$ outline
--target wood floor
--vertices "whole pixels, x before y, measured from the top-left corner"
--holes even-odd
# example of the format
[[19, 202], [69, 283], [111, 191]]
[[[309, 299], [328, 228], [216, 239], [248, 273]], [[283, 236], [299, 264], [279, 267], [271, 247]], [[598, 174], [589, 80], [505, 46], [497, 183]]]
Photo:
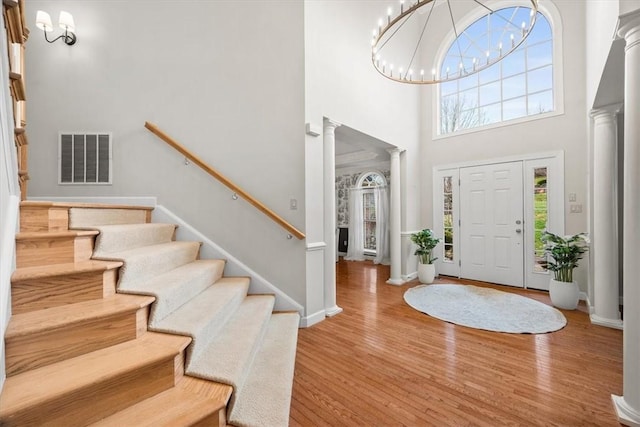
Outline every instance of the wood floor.
[[[337, 302], [344, 312], [310, 328], [300, 330], [290, 420], [291, 426], [553, 426], [618, 426], [611, 401], [611, 394], [622, 394], [622, 331], [591, 325], [584, 305], [575, 311], [564, 311], [569, 325], [555, 333], [533, 335], [487, 332], [446, 323], [414, 310], [404, 303], [402, 295], [409, 288], [419, 284], [415, 281], [400, 287], [384, 284], [389, 275], [389, 268], [366, 262], [339, 262], [337, 268]], [[494, 286], [501, 290], [511, 291], [548, 303], [547, 293]], [[479, 283], [441, 278], [438, 283]]]

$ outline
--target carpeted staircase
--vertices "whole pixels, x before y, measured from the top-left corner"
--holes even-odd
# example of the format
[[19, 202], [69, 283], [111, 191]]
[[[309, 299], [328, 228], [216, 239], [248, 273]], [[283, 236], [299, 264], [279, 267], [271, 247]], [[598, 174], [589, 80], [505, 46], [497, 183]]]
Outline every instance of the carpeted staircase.
[[274, 295], [248, 295], [249, 277], [224, 277], [224, 260], [198, 260], [200, 243], [174, 241], [175, 225], [150, 223], [149, 209], [24, 201], [21, 207], [21, 232], [17, 237], [17, 269], [12, 278], [12, 317], [5, 337], [7, 378], [0, 400], [0, 425], [18, 425], [185, 426], [288, 426], [299, 314], [295, 312], [273, 313]]

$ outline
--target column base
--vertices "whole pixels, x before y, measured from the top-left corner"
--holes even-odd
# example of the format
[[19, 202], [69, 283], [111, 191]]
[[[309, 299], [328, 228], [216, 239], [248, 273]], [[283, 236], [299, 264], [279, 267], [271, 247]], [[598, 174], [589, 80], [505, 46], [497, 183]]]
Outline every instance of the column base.
[[623, 330], [623, 321], [619, 319], [611, 319], [602, 317], [595, 314], [590, 314], [591, 323], [597, 325], [616, 329]]
[[612, 399], [616, 412], [618, 421], [622, 424], [626, 426], [636, 427], [640, 427], [640, 412], [637, 411], [629, 406], [625, 401], [623, 396], [612, 395]]
[[397, 279], [391, 278], [386, 281], [387, 284], [399, 286], [405, 284], [406, 282], [400, 278], [395, 278]]
[[325, 316], [328, 317], [332, 317], [342, 312], [343, 310], [342, 308], [336, 305], [335, 304], [332, 308], [326, 309], [325, 310]]

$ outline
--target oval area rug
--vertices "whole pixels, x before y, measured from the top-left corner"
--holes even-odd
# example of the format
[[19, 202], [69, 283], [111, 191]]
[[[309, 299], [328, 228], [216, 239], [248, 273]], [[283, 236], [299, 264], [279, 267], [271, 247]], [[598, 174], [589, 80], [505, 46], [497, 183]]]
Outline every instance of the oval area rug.
[[534, 334], [552, 332], [563, 328], [566, 324], [566, 318], [559, 310], [535, 300], [515, 294], [471, 285], [443, 284], [433, 284], [431, 285], [421, 285], [407, 290], [404, 295], [404, 301], [413, 308], [441, 320], [473, 328], [499, 332], [514, 333], [529, 333]]

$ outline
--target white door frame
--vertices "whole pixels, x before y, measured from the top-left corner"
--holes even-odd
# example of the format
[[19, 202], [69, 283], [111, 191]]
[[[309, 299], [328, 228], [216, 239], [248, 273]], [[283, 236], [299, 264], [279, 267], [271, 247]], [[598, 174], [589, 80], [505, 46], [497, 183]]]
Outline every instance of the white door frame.
[[459, 172], [460, 168], [518, 161], [523, 162], [523, 181], [525, 241], [524, 280], [524, 288], [548, 289], [549, 273], [537, 273], [533, 271], [534, 260], [529, 252], [533, 247], [533, 185], [531, 174], [533, 168], [548, 166], [548, 193], [549, 207], [547, 229], [553, 233], [564, 235], [565, 218], [564, 187], [564, 151], [555, 151], [483, 160], [462, 162], [453, 164], [438, 165], [433, 167], [433, 227], [436, 235], [443, 236], [443, 214], [442, 179], [446, 176], [453, 176], [457, 183], [454, 187], [453, 216], [453, 244], [455, 248], [453, 262], [443, 262], [443, 253], [444, 247], [442, 242], [434, 249], [439, 259], [436, 261], [438, 273], [460, 277], [460, 265], [461, 261], [459, 257], [460, 247], [460, 233]]

